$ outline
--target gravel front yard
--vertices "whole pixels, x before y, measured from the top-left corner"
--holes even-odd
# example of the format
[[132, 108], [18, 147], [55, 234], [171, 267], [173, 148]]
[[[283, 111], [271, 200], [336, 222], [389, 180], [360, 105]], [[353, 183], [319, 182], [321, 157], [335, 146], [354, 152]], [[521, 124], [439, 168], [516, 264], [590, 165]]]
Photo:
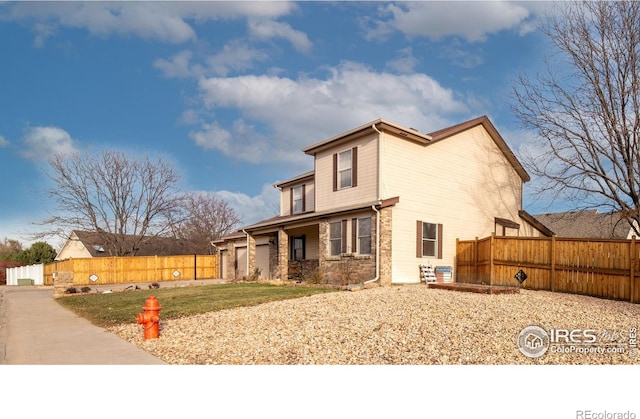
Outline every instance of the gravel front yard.
[[[489, 295], [431, 289], [421, 285], [366, 289], [355, 292], [338, 292], [215, 312], [174, 320], [161, 320], [160, 339], [142, 341], [142, 325], [132, 324], [110, 328], [114, 333], [171, 364], [282, 365], [293, 364], [342, 365], [421, 364], [640, 364], [640, 356], [630, 353], [629, 330], [640, 326], [640, 305], [568, 294], [522, 290], [520, 294]], [[538, 358], [525, 357], [518, 349], [517, 338], [522, 329], [528, 326], [539, 326], [545, 329], [594, 329], [599, 341], [582, 348], [602, 348], [605, 353], [561, 353], [551, 346], [544, 355]], [[606, 353], [607, 347], [621, 347], [624, 353]]]

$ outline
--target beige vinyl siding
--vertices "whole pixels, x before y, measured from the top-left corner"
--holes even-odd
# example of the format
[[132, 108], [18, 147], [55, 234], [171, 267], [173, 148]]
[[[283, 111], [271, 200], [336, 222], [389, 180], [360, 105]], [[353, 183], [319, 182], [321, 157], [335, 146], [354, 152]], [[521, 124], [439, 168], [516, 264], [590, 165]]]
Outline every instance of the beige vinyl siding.
[[[317, 154], [315, 158], [316, 175], [315, 180], [316, 185], [315, 195], [317, 199], [315, 211], [321, 211], [354, 205], [364, 202], [371, 202], [377, 200], [377, 147], [376, 136], [370, 135]], [[333, 155], [350, 149], [357, 147], [357, 186], [333, 191]]]
[[[521, 204], [521, 191], [522, 181], [495, 143], [481, 125], [425, 147], [386, 134], [382, 143], [383, 177], [382, 185], [383, 197], [400, 196], [400, 202], [394, 207], [392, 229], [393, 251], [392, 274], [393, 282], [419, 282], [419, 263], [429, 263], [433, 266], [443, 265], [454, 266], [456, 238], [486, 237], [494, 231], [494, 218], [499, 216], [522, 224], [518, 214]], [[437, 224], [443, 224], [443, 254], [441, 259], [416, 258], [416, 224], [417, 220]]]
[[296, 228], [292, 230], [288, 230], [287, 232], [290, 236], [291, 241], [291, 237], [305, 236], [305, 259], [318, 259], [319, 245], [319, 231], [317, 225], [310, 225], [308, 226]]

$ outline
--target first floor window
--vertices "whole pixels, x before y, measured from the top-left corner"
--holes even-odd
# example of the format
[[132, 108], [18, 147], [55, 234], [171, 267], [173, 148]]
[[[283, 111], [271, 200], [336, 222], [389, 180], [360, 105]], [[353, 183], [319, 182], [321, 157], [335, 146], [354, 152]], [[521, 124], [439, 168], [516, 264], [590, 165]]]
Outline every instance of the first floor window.
[[359, 218], [357, 222], [358, 249], [358, 253], [362, 255], [367, 255], [371, 254], [371, 218], [369, 217], [367, 218]]
[[341, 220], [336, 222], [330, 222], [330, 256], [339, 256], [342, 251], [342, 224]]
[[417, 224], [417, 238], [416, 249], [417, 247], [416, 256], [419, 257], [423, 257], [442, 258], [442, 233], [443, 229], [442, 224], [440, 224], [418, 221]]
[[304, 235], [299, 237], [292, 237], [291, 242], [291, 246], [290, 259], [296, 261], [301, 261], [305, 259], [305, 239]]

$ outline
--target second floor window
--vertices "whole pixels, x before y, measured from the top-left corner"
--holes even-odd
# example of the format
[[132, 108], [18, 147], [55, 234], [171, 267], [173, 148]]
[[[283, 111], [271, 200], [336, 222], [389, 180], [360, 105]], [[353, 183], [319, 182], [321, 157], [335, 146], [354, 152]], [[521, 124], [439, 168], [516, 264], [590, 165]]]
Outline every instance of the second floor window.
[[303, 198], [303, 185], [292, 188], [292, 214], [300, 213], [304, 211]]
[[338, 154], [338, 168], [339, 188], [346, 188], [352, 186], [352, 150], [348, 150]]
[[342, 189], [349, 188], [357, 186], [357, 167], [358, 161], [357, 154], [358, 148], [356, 147], [337, 153], [333, 154], [333, 190], [336, 191]]

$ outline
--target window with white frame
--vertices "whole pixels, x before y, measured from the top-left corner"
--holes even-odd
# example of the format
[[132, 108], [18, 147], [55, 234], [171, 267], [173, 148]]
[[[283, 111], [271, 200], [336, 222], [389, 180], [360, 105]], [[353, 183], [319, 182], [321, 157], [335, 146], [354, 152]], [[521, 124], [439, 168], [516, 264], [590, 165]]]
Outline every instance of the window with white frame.
[[330, 256], [339, 256], [342, 251], [342, 221], [330, 222]]
[[420, 258], [424, 257], [428, 257], [440, 259], [442, 258], [443, 248], [443, 225], [434, 223], [424, 222], [419, 220], [417, 221], [416, 242], [416, 257]]
[[358, 253], [362, 255], [371, 255], [371, 233], [372, 221], [370, 216], [366, 218], [359, 218], [357, 222]]
[[303, 198], [303, 185], [292, 187], [292, 213], [295, 214], [300, 213], [304, 211]]
[[338, 174], [338, 182], [339, 188], [346, 188], [352, 186], [352, 150], [348, 150], [338, 154], [338, 166], [337, 170]]

